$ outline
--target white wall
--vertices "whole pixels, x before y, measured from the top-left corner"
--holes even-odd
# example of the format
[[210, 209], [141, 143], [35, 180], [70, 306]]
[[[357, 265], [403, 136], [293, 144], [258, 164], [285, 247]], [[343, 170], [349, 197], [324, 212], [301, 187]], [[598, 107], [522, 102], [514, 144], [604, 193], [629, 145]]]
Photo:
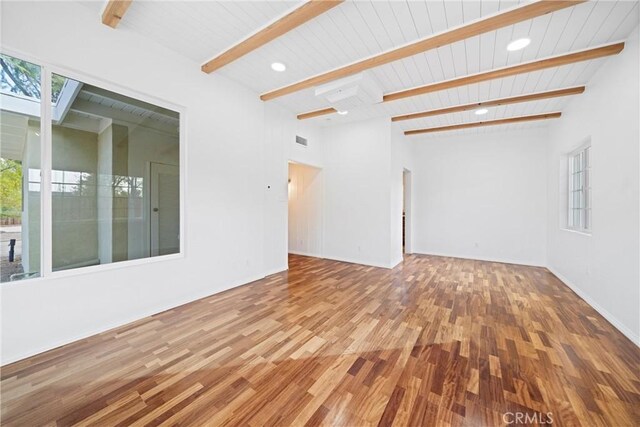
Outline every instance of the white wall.
[[289, 163], [289, 176], [288, 229], [288, 253], [318, 257], [322, 257], [323, 217], [323, 178], [321, 169], [316, 168], [297, 163]]
[[417, 139], [414, 144], [413, 192], [416, 196], [413, 201], [413, 252], [420, 253], [536, 265], [546, 265], [546, 179], [547, 173], [545, 131], [506, 131], [466, 135], [454, 135], [428, 139]]
[[[395, 266], [402, 260], [402, 233], [403, 171], [412, 168], [411, 143], [399, 129], [393, 128], [387, 119], [375, 119], [322, 129], [321, 135], [322, 147], [314, 152], [310, 145], [312, 156], [297, 155], [294, 160], [307, 164], [323, 165], [322, 170], [292, 165], [290, 175], [293, 191], [290, 195], [289, 222], [289, 252], [389, 268]], [[298, 184], [305, 187], [303, 192], [299, 191]], [[318, 206], [322, 215], [318, 217]]]
[[[263, 186], [265, 207], [264, 212], [265, 236], [263, 247], [264, 266], [267, 273], [282, 271], [288, 268], [288, 218], [288, 160], [321, 167], [323, 160], [323, 147], [321, 141], [320, 130], [304, 121], [297, 120], [294, 114], [280, 107], [276, 104], [265, 103], [265, 123], [263, 140], [264, 155], [263, 162], [265, 173]], [[308, 146], [304, 147], [295, 142], [296, 134], [308, 139]]]
[[412, 200], [413, 196], [412, 185], [412, 174], [410, 169], [408, 169], [403, 171], [403, 211], [405, 212], [404, 227], [404, 253], [410, 254], [413, 253], [412, 238], [413, 221], [412, 218]]
[[388, 119], [375, 119], [327, 128], [323, 130], [323, 141], [325, 160], [323, 171], [325, 195], [324, 200], [324, 257], [334, 259], [376, 266], [387, 267], [391, 266], [390, 249], [391, 236], [390, 217], [391, 195], [390, 188], [391, 166], [391, 126]]
[[[636, 343], [640, 343], [640, 297], [639, 188], [640, 176], [639, 123], [640, 119], [639, 102], [639, 54], [638, 31], [637, 27], [620, 54], [609, 59], [588, 84], [585, 93], [571, 102], [563, 113], [563, 117], [550, 130], [551, 145], [548, 155], [548, 267], [610, 321]], [[589, 137], [592, 145], [592, 235], [586, 235], [564, 230], [566, 201], [566, 154], [584, 143]]]
[[[100, 19], [87, 8], [74, 2], [2, 2], [1, 40], [3, 51], [51, 63], [122, 87], [126, 95], [133, 95], [132, 90], [151, 99], [155, 97], [186, 108], [186, 172], [184, 258], [78, 275], [3, 284], [0, 290], [2, 301], [2, 348], [0, 353], [3, 364], [55, 347], [216, 292], [263, 277], [268, 273], [286, 268], [287, 156], [293, 151], [287, 143], [297, 130], [296, 117], [260, 100], [258, 95], [219, 75], [201, 73], [200, 66], [149, 40], [138, 36], [123, 28], [115, 30], [101, 24]], [[29, 25], [24, 25], [24, 16], [29, 16]]]

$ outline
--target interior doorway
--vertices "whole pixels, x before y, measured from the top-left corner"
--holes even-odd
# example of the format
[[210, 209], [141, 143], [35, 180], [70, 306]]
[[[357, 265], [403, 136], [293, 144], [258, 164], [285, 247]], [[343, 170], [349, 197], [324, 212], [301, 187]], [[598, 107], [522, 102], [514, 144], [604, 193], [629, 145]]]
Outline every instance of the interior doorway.
[[150, 240], [151, 256], [179, 253], [180, 246], [179, 237], [180, 233], [179, 180], [179, 170], [178, 166], [151, 162], [151, 179], [150, 216], [151, 231]]
[[412, 228], [411, 213], [411, 171], [404, 169], [403, 172], [403, 199], [402, 222], [402, 235], [403, 253], [409, 254], [412, 253], [412, 245], [411, 232]]
[[323, 192], [322, 169], [312, 166], [295, 162], [289, 162], [288, 169], [288, 253], [291, 254], [318, 257], [322, 257], [323, 219], [322, 198]]

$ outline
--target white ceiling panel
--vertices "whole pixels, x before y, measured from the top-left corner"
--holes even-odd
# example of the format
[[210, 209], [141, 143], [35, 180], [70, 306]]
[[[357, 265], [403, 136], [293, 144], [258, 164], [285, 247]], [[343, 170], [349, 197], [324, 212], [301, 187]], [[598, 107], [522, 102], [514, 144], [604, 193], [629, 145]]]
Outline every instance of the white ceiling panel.
[[[414, 41], [419, 39], [519, 5], [523, 1], [481, 0], [348, 0], [340, 5], [217, 71], [255, 91], [257, 95]], [[625, 39], [639, 22], [639, 1], [601, 1], [591, 1], [375, 68], [371, 73], [385, 93], [393, 92], [444, 80], [547, 57]], [[299, 5], [302, 1], [184, 1], [134, 1], [120, 26], [150, 38], [193, 60], [198, 66]], [[309, 120], [323, 125], [396, 115], [496, 98], [512, 96], [588, 83], [605, 58], [452, 89], [355, 110], [344, 116], [330, 115]], [[572, 97], [568, 97], [493, 108], [485, 119], [533, 114], [562, 109]], [[312, 88], [273, 100], [296, 114], [328, 107], [326, 101], [315, 97]], [[443, 125], [479, 120], [473, 113], [458, 113], [402, 122], [403, 129]], [[505, 45], [520, 37], [531, 37], [531, 44], [521, 51], [508, 52]], [[287, 72], [279, 73], [270, 70], [270, 64], [277, 61], [287, 64]], [[484, 127], [458, 132], [485, 132]], [[525, 128], [526, 124], [510, 125], [511, 128]], [[543, 122], [531, 126], [545, 126]]]
[[302, 2], [286, 1], [204, 1], [175, 0], [171, 1], [134, 1], [120, 24], [120, 28], [132, 30], [151, 37], [162, 44], [198, 62], [204, 62], [219, 53], [243, 39]]

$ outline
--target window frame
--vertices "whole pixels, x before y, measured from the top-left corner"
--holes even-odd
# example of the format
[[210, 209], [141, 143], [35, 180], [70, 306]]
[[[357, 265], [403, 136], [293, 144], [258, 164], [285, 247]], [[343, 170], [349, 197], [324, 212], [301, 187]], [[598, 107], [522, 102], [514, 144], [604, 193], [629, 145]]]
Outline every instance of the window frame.
[[[35, 283], [45, 280], [85, 275], [105, 271], [185, 258], [186, 252], [185, 236], [187, 231], [185, 205], [186, 196], [187, 140], [187, 108], [179, 105], [84, 72], [50, 62], [21, 51], [1, 46], [0, 53], [20, 59], [41, 67], [40, 134], [41, 183], [40, 224], [40, 275], [36, 277], [1, 283], [0, 286], [23, 286], [29, 283]], [[179, 252], [172, 254], [153, 256], [104, 264], [54, 271], [53, 266], [52, 240], [53, 236], [52, 197], [52, 139], [51, 126], [53, 122], [53, 113], [56, 106], [51, 104], [51, 77], [54, 73], [80, 82], [92, 85], [126, 96], [177, 112], [180, 116], [179, 121], [179, 187], [180, 191], [179, 200], [180, 221]]]
[[[592, 193], [591, 189], [592, 177], [592, 150], [591, 139], [588, 140], [572, 151], [567, 154], [567, 183], [566, 230], [587, 235], [591, 235], [593, 230], [592, 215]], [[583, 201], [578, 208], [574, 206], [574, 193], [580, 191], [580, 196], [579, 200]], [[582, 156], [582, 161], [581, 168], [577, 173], [575, 167], [575, 160], [577, 156]], [[574, 210], [584, 211], [584, 215], [580, 212], [578, 224], [574, 224]], [[579, 183], [580, 189], [576, 190], [575, 174], [580, 174]]]

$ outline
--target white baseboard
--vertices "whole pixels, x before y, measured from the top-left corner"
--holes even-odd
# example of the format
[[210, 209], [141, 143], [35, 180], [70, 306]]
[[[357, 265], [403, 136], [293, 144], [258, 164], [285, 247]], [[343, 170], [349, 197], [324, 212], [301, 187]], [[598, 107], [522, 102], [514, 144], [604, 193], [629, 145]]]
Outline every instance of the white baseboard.
[[93, 328], [68, 336], [62, 339], [55, 340], [41, 346], [35, 347], [23, 352], [0, 356], [0, 366], [4, 366], [54, 349], [110, 330], [124, 326], [137, 321], [207, 297], [260, 280], [269, 275], [281, 272], [287, 270], [287, 266], [282, 269], [274, 269], [279, 271], [262, 273], [254, 275], [250, 275], [230, 282], [213, 292], [210, 290], [204, 290], [188, 295], [183, 296], [170, 303], [159, 304], [153, 307], [149, 307], [142, 309], [135, 314], [106, 322], [101, 326], [97, 328]]
[[543, 265], [509, 259], [500, 259], [479, 257], [459, 256], [461, 255], [439, 253], [414, 251], [414, 254], [449, 257], [455, 258], [493, 262], [529, 266], [546, 268], [568, 287], [593, 308], [617, 329], [634, 343], [635, 345], [640, 347], [640, 336], [636, 335], [613, 315], [601, 306], [577, 286], [556, 270], [548, 265]]
[[365, 261], [339, 257], [329, 256], [324, 256], [317, 254], [309, 253], [301, 251], [294, 251], [290, 250], [288, 253], [290, 254], [318, 258], [350, 263], [376, 267], [390, 269], [392, 269], [396, 266], [404, 259], [401, 257], [394, 262], [392, 262], [388, 265], [385, 265], [377, 263], [365, 262]]
[[[282, 266], [259, 275], [245, 277], [230, 283], [213, 293], [206, 291], [181, 298], [172, 303], [159, 305], [155, 307], [140, 311], [136, 315], [106, 323], [102, 327], [52, 342], [39, 348], [35, 348], [20, 354], [12, 354], [1, 359], [0, 365], [4, 365], [77, 341], [135, 321], [179, 306], [203, 298], [246, 284], [259, 280], [270, 275], [279, 273], [287, 270], [289, 266]], [[575, 293], [592, 307], [609, 322], [636, 345], [640, 347], [640, 337], [635, 334], [615, 317], [555, 269], [549, 266], [542, 266], [546, 268]], [[414, 254], [419, 254], [467, 259], [542, 267], [536, 265], [506, 260], [467, 258], [458, 256], [439, 254], [426, 254], [415, 251]], [[396, 265], [388, 266], [338, 257], [325, 257], [326, 259], [389, 269]], [[300, 254], [306, 256], [316, 256]]]
[[289, 250], [288, 253], [290, 254], [303, 256], [319, 258], [323, 258], [323, 256], [319, 254], [310, 253], [303, 251], [297, 251]]
[[465, 255], [453, 254], [434, 252], [425, 252], [417, 250], [413, 250], [413, 254], [418, 255], [424, 255], [446, 257], [462, 259], [482, 261], [500, 263], [518, 265], [528, 266], [535, 267], [546, 267], [545, 265], [538, 263], [534, 263], [527, 261], [518, 260], [502, 258], [480, 257]]
[[301, 251], [294, 251], [290, 250], [289, 254], [318, 258], [350, 263], [376, 267], [390, 269], [392, 269], [400, 263], [403, 259], [402, 257], [395, 261], [387, 265], [377, 263], [365, 262], [365, 261], [347, 258], [330, 256], [324, 256], [317, 254], [309, 253]]
[[332, 256], [328, 256], [324, 255], [323, 258], [331, 260], [349, 263], [375, 267], [389, 269], [393, 268], [393, 266], [386, 265], [379, 263], [372, 262], [354, 259], [341, 257]]
[[[288, 265], [285, 266], [276, 268], [271, 270], [267, 270], [264, 274], [263, 278], [268, 276], [280, 273], [288, 270]], [[255, 280], [261, 280], [259, 279], [261, 278], [257, 279]]]
[[549, 266], [545, 267], [568, 287], [587, 303], [617, 329], [628, 338], [637, 346], [640, 347], [640, 336], [637, 335], [623, 324], [613, 315], [596, 302], [576, 285], [569, 280], [555, 269]]
[[393, 269], [394, 268], [402, 262], [404, 258], [402, 255], [401, 257], [394, 261], [392, 261], [389, 267], [389, 268]]

